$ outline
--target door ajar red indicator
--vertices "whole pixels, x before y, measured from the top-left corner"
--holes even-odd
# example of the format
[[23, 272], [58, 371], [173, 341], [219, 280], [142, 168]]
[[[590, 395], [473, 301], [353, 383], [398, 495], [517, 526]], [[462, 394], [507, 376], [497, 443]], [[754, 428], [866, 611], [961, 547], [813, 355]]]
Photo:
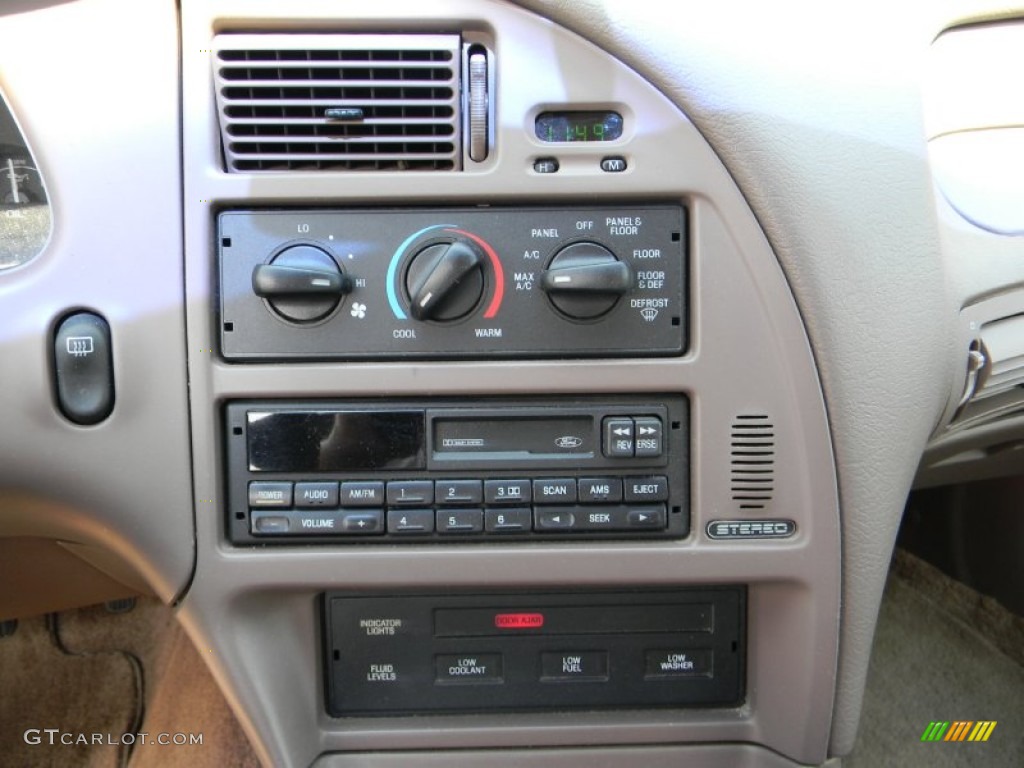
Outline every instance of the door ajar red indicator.
[[495, 615], [494, 624], [496, 628], [513, 630], [518, 629], [536, 629], [544, 626], [544, 615], [540, 613], [517, 612], [515, 613], [500, 613]]

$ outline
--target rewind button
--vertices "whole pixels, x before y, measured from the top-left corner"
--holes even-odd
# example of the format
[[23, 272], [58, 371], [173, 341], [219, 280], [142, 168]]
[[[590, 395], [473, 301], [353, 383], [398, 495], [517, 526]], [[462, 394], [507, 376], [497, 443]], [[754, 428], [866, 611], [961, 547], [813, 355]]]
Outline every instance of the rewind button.
[[635, 453], [635, 425], [633, 419], [624, 417], [610, 417], [603, 420], [603, 442], [604, 456], [610, 458], [632, 458]]

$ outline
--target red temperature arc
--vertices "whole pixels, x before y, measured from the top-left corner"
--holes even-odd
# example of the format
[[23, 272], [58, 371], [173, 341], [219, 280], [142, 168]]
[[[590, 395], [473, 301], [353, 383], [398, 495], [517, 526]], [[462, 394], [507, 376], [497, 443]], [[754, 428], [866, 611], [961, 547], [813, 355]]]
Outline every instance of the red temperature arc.
[[492, 246], [478, 236], [464, 230], [450, 229], [448, 231], [462, 235], [477, 243], [486, 253], [492, 264], [495, 280], [495, 289], [491, 301], [483, 315], [484, 319], [491, 319], [497, 314], [503, 297], [505, 280], [502, 265]]

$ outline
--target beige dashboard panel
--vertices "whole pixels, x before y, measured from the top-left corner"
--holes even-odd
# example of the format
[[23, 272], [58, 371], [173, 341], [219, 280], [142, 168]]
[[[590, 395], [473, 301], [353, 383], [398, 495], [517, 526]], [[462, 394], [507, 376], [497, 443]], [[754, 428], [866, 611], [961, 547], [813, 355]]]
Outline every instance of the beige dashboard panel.
[[[214, 354], [191, 352], [194, 459], [197, 498], [214, 500], [197, 515], [198, 573], [180, 614], [197, 642], [213, 651], [208, 658], [265, 760], [275, 764], [302, 766], [321, 754], [466, 748], [560, 747], [572, 762], [589, 759], [574, 746], [660, 743], [683, 760], [694, 742], [759, 742], [799, 762], [822, 762], [826, 756], [837, 649], [840, 554], [835, 477], [824, 406], [806, 334], [782, 272], [743, 198], [709, 147], [676, 106], [620, 62], [551, 22], [501, 2], [341, 4], [294, 3], [286, 9], [243, 2], [185, 3], [182, 9], [187, 298], [189, 350], [216, 350], [220, 333], [215, 313], [214, 214], [230, 208], [488, 205], [626, 205], [642, 201], [685, 204], [689, 217], [689, 348], [683, 357], [575, 360], [432, 360], [231, 364]], [[224, 403], [244, 398], [332, 398], [445, 396], [471, 402], [480, 397], [682, 392], [691, 402], [691, 535], [679, 541], [356, 547], [234, 547], [226, 541], [220, 425]], [[748, 584], [748, 696], [741, 708], [579, 712], [553, 717], [540, 713], [330, 719], [324, 712], [317, 600], [320, 593], [341, 588], [382, 595], [414, 588], [449, 590], [603, 588], [714, 584]], [[218, 145], [216, 106], [210, 89], [212, 36], [237, 31], [458, 32], [494, 52], [494, 152], [462, 171], [431, 174], [351, 172], [224, 173]], [[554, 105], [617, 106], [630, 125], [615, 150], [629, 165], [621, 174], [601, 171], [602, 151], [581, 144], [551, 149], [532, 134], [532, 117]], [[731, 427], [739, 414], [766, 415], [775, 427], [777, 484], [768, 510], [745, 511], [730, 490]], [[797, 535], [779, 541], [714, 541], [703, 532], [709, 521], [762, 514], [795, 520]], [[557, 153], [561, 171], [536, 174], [534, 160]]]

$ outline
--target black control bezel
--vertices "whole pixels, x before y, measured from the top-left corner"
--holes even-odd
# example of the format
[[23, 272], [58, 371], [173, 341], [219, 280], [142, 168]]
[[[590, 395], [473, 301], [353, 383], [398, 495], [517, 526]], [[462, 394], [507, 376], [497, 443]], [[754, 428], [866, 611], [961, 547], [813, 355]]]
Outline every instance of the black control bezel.
[[[532, 207], [309, 209], [225, 210], [217, 216], [218, 297], [220, 354], [229, 363], [314, 360], [392, 360], [649, 358], [683, 356], [689, 346], [688, 213], [682, 204], [635, 204]], [[283, 320], [252, 292], [252, 272], [286, 243], [303, 243], [329, 252], [354, 286], [328, 319], [299, 325]], [[412, 319], [406, 280], [410, 264], [421, 245], [441, 237], [470, 239], [483, 249], [483, 295], [469, 313], [449, 321]], [[566, 316], [541, 287], [542, 275], [558, 252], [581, 241], [603, 247], [629, 267], [632, 286], [599, 316], [585, 319]]]
[[[680, 539], [690, 534], [688, 401], [683, 394], [665, 395], [618, 395], [548, 398], [504, 398], [413, 400], [232, 401], [224, 409], [228, 499], [225, 524], [227, 538], [235, 545], [281, 545], [478, 544], [553, 540]], [[249, 483], [254, 481], [317, 482], [482, 479], [519, 479], [588, 478], [597, 476], [615, 478], [667, 477], [669, 494], [665, 504], [667, 523], [665, 529], [531, 531], [520, 533], [477, 533], [381, 534], [281, 535], [253, 534], [250, 529]], [[571, 456], [559, 463], [547, 457], [541, 459], [501, 455], [434, 460], [429, 455], [423, 468], [344, 472], [330, 471], [261, 472], [249, 470], [247, 412], [307, 412], [333, 409], [378, 412], [429, 410], [432, 418], [447, 418], [458, 413], [473, 418], [510, 416], [563, 418], [568, 414], [587, 415], [599, 428], [606, 417], [654, 416], [664, 420], [663, 453], [657, 457], [609, 458], [599, 449], [596, 456]], [[439, 503], [430, 505], [434, 510], [452, 506]], [[602, 505], [594, 504], [587, 509], [597, 509]]]
[[[628, 590], [580, 590], [420, 593], [393, 595], [334, 592], [322, 596], [325, 711], [333, 717], [378, 717], [408, 714], [623, 709], [738, 707], [745, 700], [746, 636], [746, 587], [725, 585], [682, 588], [645, 587]], [[437, 657], [466, 656], [500, 659], [500, 679], [458, 681], [439, 679]], [[603, 675], [553, 678], [544, 670], [543, 655], [571, 652], [602, 654], [608, 659]], [[460, 632], [440, 631], [440, 615], [473, 614], [496, 621], [498, 616], [538, 616], [548, 622], [538, 627], [525, 626], [491, 631], [481, 630], [479, 621]], [[694, 673], [651, 673], [646, 656], [670, 649], [706, 658], [706, 667]], [[703, 626], [673, 627], [666, 615], [696, 609], [706, 617]], [[384, 670], [378, 677], [367, 671]]]

